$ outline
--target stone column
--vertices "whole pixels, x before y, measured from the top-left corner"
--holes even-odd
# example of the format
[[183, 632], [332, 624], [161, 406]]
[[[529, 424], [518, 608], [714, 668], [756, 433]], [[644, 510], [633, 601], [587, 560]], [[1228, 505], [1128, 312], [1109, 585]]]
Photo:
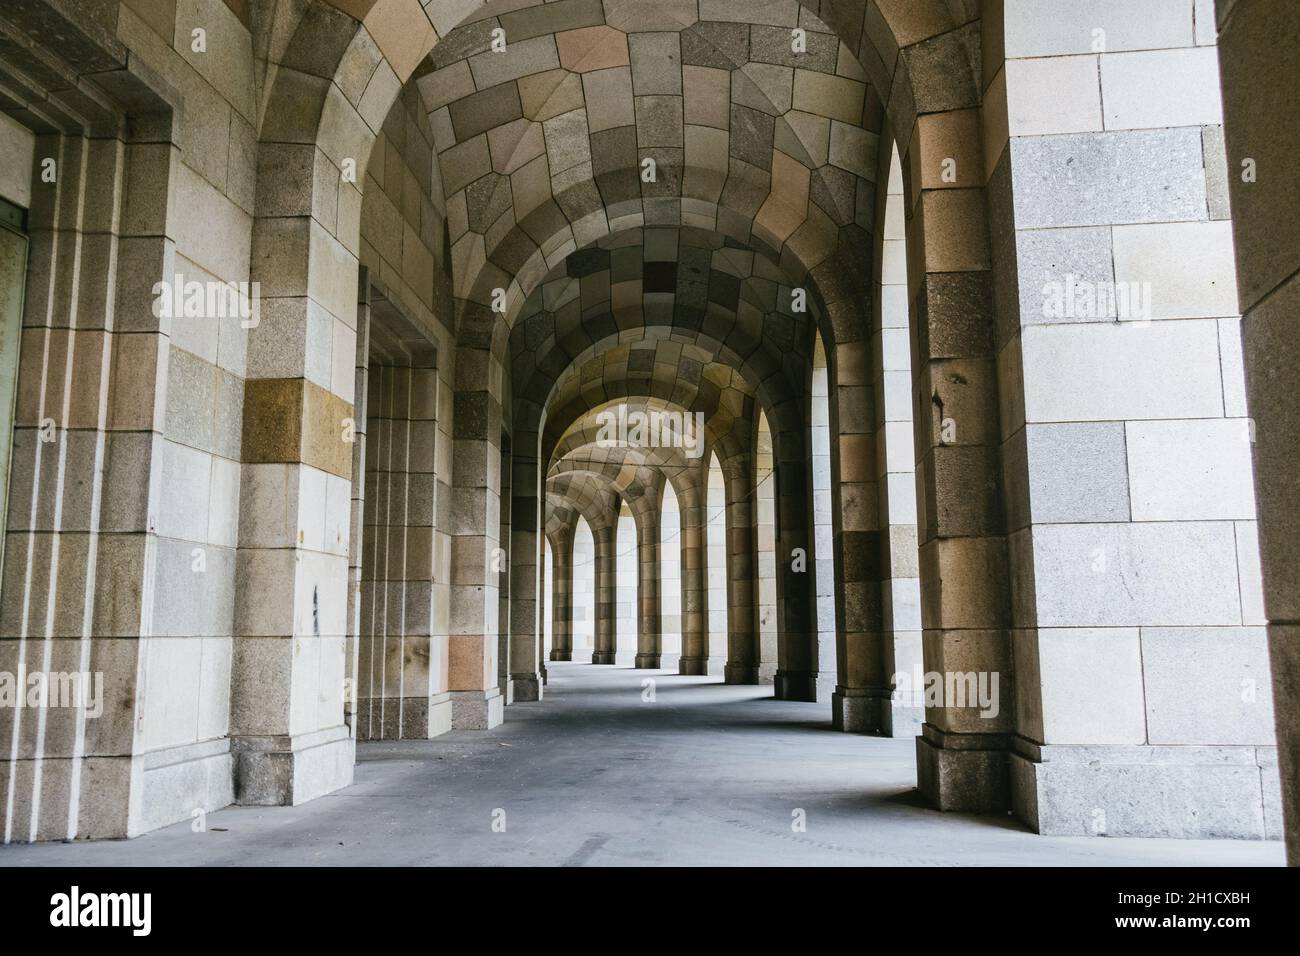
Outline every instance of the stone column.
[[1011, 701], [1010, 598], [1002, 506], [998, 426], [999, 392], [993, 337], [992, 285], [981, 157], [973, 145], [979, 142], [979, 113], [973, 108], [921, 115], [903, 151], [905, 206], [911, 209], [907, 230], [909, 314], [913, 316], [911, 340], [919, 552], [925, 673], [982, 676], [986, 686], [997, 680], [999, 709], [982, 709], [973, 697], [946, 695], [928, 709], [917, 747], [919, 788], [934, 807], [978, 812], [1005, 810], [1009, 803], [1006, 747], [1013, 720]]
[[595, 596], [594, 647], [591, 664], [616, 664], [616, 644], [615, 621], [617, 596], [616, 567], [616, 531], [617, 511], [615, 507], [607, 520], [589, 521], [595, 548], [595, 573], [596, 591]]
[[1292, 116], [1300, 91], [1300, 10], [1293, 4], [1274, 4], [1251, 0], [1219, 0], [1219, 57], [1221, 63], [1227, 157], [1226, 166], [1234, 220], [1238, 286], [1249, 408], [1255, 440], [1254, 458], [1265, 615], [1267, 621], [1286, 844], [1290, 865], [1300, 865], [1300, 554], [1294, 531], [1300, 499], [1300, 448], [1294, 439], [1300, 428], [1295, 399], [1300, 393], [1300, 339], [1296, 333], [1296, 317], [1300, 312], [1300, 201], [1290, 164], [1300, 147], [1300, 127], [1278, 118]]
[[357, 739], [401, 738], [402, 654], [389, 655], [389, 645], [400, 651], [405, 603], [402, 585], [405, 572], [405, 511], [407, 503], [407, 411], [410, 394], [409, 368], [376, 363], [368, 378], [370, 415], [365, 427], [369, 453], [362, 481], [368, 496], [367, 520], [357, 543], [361, 550], [360, 623], [356, 693], [358, 716], [355, 726]]
[[512, 667], [511, 654], [510, 605], [512, 570], [511, 497], [510, 486], [512, 475], [508, 436], [503, 436], [499, 460], [500, 489], [499, 499], [498, 547], [493, 551], [492, 569], [496, 574], [498, 603], [497, 658], [497, 685], [506, 706], [514, 702], [513, 687], [510, 677]]
[[359, 274], [357, 318], [357, 336], [354, 421], [355, 427], [353, 446], [347, 605], [347, 638], [345, 649], [345, 720], [355, 737], [357, 733], [358, 694], [362, 612], [363, 574], [363, 555], [367, 465], [366, 457], [369, 412], [368, 408], [369, 374], [370, 283], [367, 269], [361, 266]]
[[552, 624], [552, 646], [549, 656], [550, 661], [571, 661], [573, 657], [572, 639], [573, 617], [572, 595], [573, 591], [573, 554], [574, 526], [570, 526], [550, 536], [553, 563], [552, 576], [553, 589], [551, 602]]
[[708, 673], [706, 559], [704, 507], [705, 486], [701, 476], [692, 473], [689, 485], [685, 485], [679, 504], [682, 523], [681, 574], [682, 586], [682, 650], [679, 662], [679, 673], [685, 675], [704, 675]]
[[[355, 742], [343, 718], [351, 480], [358, 287], [357, 236], [333, 220], [322, 221], [313, 211], [360, 197], [330, 155], [338, 144], [334, 143], [261, 143], [259, 149], [258, 215], [252, 231], [251, 275], [262, 295], [260, 322], [248, 335], [248, 376], [244, 384], [239, 550], [235, 602], [230, 725], [237, 801], [250, 804], [297, 804], [351, 783]], [[341, 349], [347, 359], [322, 365], [319, 358]], [[302, 169], [312, 170], [304, 184]]]
[[758, 561], [756, 490], [754, 458], [751, 454], [736, 453], [721, 463], [726, 483], [726, 542], [728, 577], [727, 583], [728, 617], [728, 652], [723, 679], [729, 684], [759, 684]]
[[447, 637], [434, 625], [434, 589], [436, 538], [436, 480], [434, 475], [439, 386], [433, 350], [394, 345], [382, 323], [375, 320], [372, 337], [374, 362], [368, 375], [370, 419], [365, 491], [368, 503], [364, 535], [357, 696], [357, 739], [427, 739], [451, 729], [452, 711], [446, 668]]
[[[180, 162], [169, 113], [141, 125], [146, 142], [125, 143], [115, 137], [92, 138], [73, 128], [37, 136], [28, 223], [29, 249], [12, 239], [3, 248], [6, 274], [24, 274], [24, 296], [3, 295], [4, 324], [21, 330], [9, 471], [0, 613], [0, 671], [14, 676], [23, 695], [31, 675], [77, 674], [82, 697], [75, 707], [50, 699], [41, 706], [0, 706], [0, 842], [127, 837], [175, 820], [196, 806], [214, 810], [230, 800], [229, 752], [223, 740], [174, 747], [177, 768], [197, 770], [203, 782], [157, 809], [146, 803], [147, 773], [141, 756], [152, 736], [177, 736], [160, 719], [170, 699], [162, 686], [145, 696], [152, 636], [161, 630], [179, 639], [165, 642], [177, 661], [196, 664], [205, 641], [201, 631], [168, 627], [230, 587], [233, 569], [229, 553], [211, 546], [205, 521], [200, 549], [191, 541], [160, 541], [181, 513], [171, 508], [159, 529], [162, 494], [170, 482], [162, 469], [171, 320], [154, 315], [152, 285], [175, 279], [173, 210]], [[205, 685], [188, 710], [203, 728], [226, 701]], [[171, 617], [159, 614], [160, 577], [177, 593], [196, 595]], [[38, 172], [46, 158], [55, 162], [56, 181], [44, 182]], [[105, 708], [96, 718], [90, 696], [98, 691]], [[88, 115], [115, 130], [119, 117]]]
[[[775, 568], [777, 588], [777, 617], [779, 648], [779, 666], [775, 679], [775, 694], [778, 699], [816, 701], [824, 682], [818, 664], [815, 625], [815, 562], [811, 529], [811, 465], [802, 435], [778, 432], [773, 435], [776, 460], [775, 504], [776, 516]], [[825, 693], [828, 699], [835, 680], [832, 673]]]
[[457, 348], [453, 421], [452, 558], [450, 661], [450, 686], [453, 704], [453, 726], [459, 729], [487, 729], [502, 723], [505, 700], [499, 691], [497, 666], [499, 618], [497, 572], [492, 571], [494, 561], [499, 562], [501, 402], [502, 369], [486, 346], [495, 316], [482, 306], [465, 303], [461, 335], [470, 341]]
[[1025, 6], [1005, 27], [1005, 62], [987, 74], [986, 117], [1003, 135], [988, 140], [989, 204], [998, 282], [1003, 459], [1006, 473], [1016, 675], [1011, 774], [1013, 807], [1028, 824], [1043, 833], [1261, 838], [1278, 833], [1274, 742], [1245, 395], [1214, 31], [1190, 0], [1166, 4], [1163, 17], [1131, 4], [1087, 12], [1057, 4]]
[[[902, 168], [892, 129], [885, 126], [877, 168], [876, 210], [879, 227], [869, 340], [837, 344], [831, 365], [833, 438], [837, 443], [837, 569], [843, 601], [845, 659], [839, 662], [843, 682], [834, 703], [834, 723], [843, 730], [915, 737], [923, 721], [923, 676], [911, 363], [909, 337], [906, 241]], [[858, 301], [846, 304], [856, 312]]]
[[638, 570], [638, 624], [637, 633], [638, 649], [634, 664], [636, 668], [658, 669], [661, 664], [661, 618], [659, 582], [660, 578], [660, 511], [657, 502], [653, 505], [644, 505], [636, 510]]
[[512, 466], [510, 612], [510, 677], [513, 699], [517, 701], [540, 700], [542, 696], [541, 627], [543, 609], [541, 576], [543, 543], [540, 502], [541, 472], [537, 460], [522, 453], [523, 444], [516, 444]]
[[[825, 496], [832, 509], [836, 612], [841, 623], [837, 636], [837, 683], [832, 698], [832, 726], [845, 732], [878, 733], [883, 729], [891, 689], [885, 662], [879, 555], [881, 536], [877, 501], [880, 489], [873, 473], [882, 435], [878, 428], [873, 432], [874, 407], [869, 376], [876, 345], [875, 341], [838, 342], [829, 360], [829, 419], [831, 488]], [[830, 305], [832, 317], [843, 313], [863, 322], [859, 300]], [[834, 323], [852, 328], [854, 322]]]

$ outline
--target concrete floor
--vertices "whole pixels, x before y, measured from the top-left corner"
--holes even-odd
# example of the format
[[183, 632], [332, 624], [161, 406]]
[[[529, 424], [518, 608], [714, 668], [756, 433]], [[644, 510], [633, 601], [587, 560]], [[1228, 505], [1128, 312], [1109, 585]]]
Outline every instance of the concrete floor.
[[[920, 806], [914, 792], [914, 742], [845, 735], [829, 730], [827, 705], [773, 701], [770, 688], [726, 687], [713, 679], [582, 664], [551, 664], [545, 702], [513, 705], [503, 726], [489, 733], [456, 731], [433, 741], [361, 745], [354, 786], [296, 808], [232, 808], [207, 815], [207, 832], [194, 833], [187, 822], [129, 841], [0, 847], [0, 866], [81, 865], [401, 865], [456, 864], [614, 865], [699, 864], [740, 865], [1283, 865], [1281, 843], [1038, 837], [1011, 819], [935, 813]], [[792, 810], [806, 811], [807, 832], [792, 832]], [[641, 682], [653, 676], [657, 700], [643, 703]], [[505, 832], [493, 832], [494, 811], [505, 810]]]

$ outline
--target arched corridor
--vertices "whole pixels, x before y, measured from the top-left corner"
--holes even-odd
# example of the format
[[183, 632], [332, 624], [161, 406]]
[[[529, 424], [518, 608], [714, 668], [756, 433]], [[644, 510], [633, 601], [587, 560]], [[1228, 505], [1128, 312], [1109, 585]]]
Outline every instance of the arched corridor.
[[[1291, 459], [1282, 405], [1300, 367], [1282, 333], [1241, 334], [1290, 302], [1296, 242], [1253, 265], [1251, 169], [1293, 131], [1264, 134], [1247, 101], [1257, 1], [1150, 0], [1152, 6], [1046, 0], [226, 0], [94, 2], [79, 25], [51, 0], [0, 9], [0, 76], [0, 375], [5, 502], [0, 579], [0, 843], [156, 836], [119, 850], [123, 861], [184, 856], [172, 826], [221, 812], [247, 828], [234, 846], [303, 838], [273, 807], [295, 807], [373, 862], [493, 862], [498, 851], [447, 831], [494, 793], [538, 834], [535, 862], [796, 862], [1186, 862], [1278, 862], [1297, 828]], [[577, 780], [595, 780], [607, 803], [578, 825], [563, 822]], [[400, 793], [393, 821], [353, 819], [347, 807], [388, 787]], [[96, 846], [0, 851], [1, 862], [97, 854]], [[824, 832], [790, 831], [796, 808], [824, 815]], [[638, 764], [657, 781], [644, 807], [633, 796]], [[441, 820], [426, 841], [402, 814]], [[35, 705], [16, 691], [41, 677]]]

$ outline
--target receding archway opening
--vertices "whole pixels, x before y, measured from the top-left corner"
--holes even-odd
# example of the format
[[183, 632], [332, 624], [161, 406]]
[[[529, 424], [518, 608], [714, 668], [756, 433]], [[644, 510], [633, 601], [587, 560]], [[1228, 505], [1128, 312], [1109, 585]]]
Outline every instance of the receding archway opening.
[[810, 395], [810, 431], [812, 462], [813, 531], [814, 543], [816, 637], [819, 668], [823, 673], [835, 672], [837, 623], [836, 602], [836, 572], [834, 552], [834, 499], [832, 483], [830, 404], [829, 397], [829, 375], [826, 351], [819, 333], [814, 336], [814, 348]]
[[665, 482], [660, 518], [660, 553], [661, 667], [675, 670], [681, 653], [682, 639], [681, 535], [681, 519], [678, 499], [671, 483]]
[[723, 675], [728, 654], [728, 608], [727, 585], [728, 580], [725, 487], [724, 477], [716, 452], [710, 452], [706, 488], [706, 570], [708, 645], [708, 674]]
[[778, 637], [776, 555], [776, 484], [772, 436], [765, 413], [759, 412], [755, 453], [757, 513], [759, 662], [758, 669], [760, 683], [774, 683], [778, 665]]
[[572, 660], [589, 660], [595, 648], [596, 566], [595, 555], [595, 540], [591, 529], [584, 517], [578, 516], [573, 545], [572, 650]]
[[544, 605], [540, 614], [543, 633], [543, 641], [541, 649], [543, 659], [545, 659], [546, 649], [554, 647], [553, 599], [554, 591], [554, 557], [550, 539], [544, 536], [542, 552], [542, 579], [543, 585], [539, 600]]
[[880, 284], [877, 290], [877, 345], [882, 365], [881, 409], [884, 437], [877, 459], [879, 485], [883, 490], [888, 533], [882, 581], [883, 625], [887, 636], [883, 660], [895, 690], [884, 718], [884, 731], [893, 736], [912, 736], [919, 733], [924, 719], [921, 601], [919, 570], [915, 440], [912, 403], [913, 377], [909, 319], [904, 183], [897, 145], [892, 146], [883, 225]]

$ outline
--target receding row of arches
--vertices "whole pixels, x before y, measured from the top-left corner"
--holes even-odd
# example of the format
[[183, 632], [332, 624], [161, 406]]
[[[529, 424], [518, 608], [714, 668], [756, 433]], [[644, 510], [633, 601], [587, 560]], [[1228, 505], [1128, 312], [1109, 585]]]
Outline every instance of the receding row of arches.
[[[917, 784], [934, 807], [1015, 812], [1039, 830], [1085, 833], [1102, 805], [1113, 832], [1260, 835], [1277, 831], [1271, 700], [1241, 701], [1235, 687], [1268, 669], [1249, 448], [1232, 441], [1246, 415], [1215, 35], [1198, 0], [1161, 0], [1162, 18], [1106, 6], [1108, 51], [1070, 3], [978, 4], [964, 0], [557, 0], [279, 0], [262, 4], [94, 3], [88, 30], [36, 0], [10, 12], [41, 55], [5, 67], [4, 113], [27, 132], [27, 152], [63, 170], [53, 182], [32, 175], [23, 219], [32, 243], [22, 308], [0, 617], [5, 662], [102, 661], [118, 704], [112, 725], [3, 712], [5, 839], [136, 833], [183, 818], [191, 806], [302, 802], [350, 783], [357, 742], [496, 727], [509, 704], [543, 697], [547, 658], [666, 667], [820, 703], [841, 730], [917, 736]], [[1149, 281], [1163, 292], [1153, 316], [1048, 315], [1041, 290], [1086, 276], [1087, 284]], [[178, 275], [258, 289], [261, 320], [156, 314], [150, 289]], [[899, 696], [899, 674], [998, 674], [1006, 698], [996, 710]], [[665, 442], [607, 432], [611, 415], [676, 421]], [[1138, 807], [1130, 793], [1145, 787], [1177, 791], [1174, 809]], [[1055, 111], [1036, 92], [1059, 81], [1074, 109]], [[185, 50], [198, 17], [217, 57]], [[1196, 775], [1220, 781], [1208, 797], [1174, 785]], [[1179, 95], [1142, 99], [1146, 86], [1177, 82]]]
[[[615, 637], [613, 662], [596, 648], [596, 619], [602, 574], [591, 526], [581, 512], [575, 517], [571, 545], [565, 535], [544, 544], [544, 592], [553, 606], [556, 586], [554, 548], [567, 548], [571, 557], [562, 562], [572, 574], [572, 583], [562, 586], [572, 596], [568, 646], [556, 646], [552, 617], [546, 616], [543, 645], [550, 660], [587, 660], [659, 669], [677, 669], [682, 654], [683, 586], [683, 515], [672, 483], [665, 481], [654, 519], [638, 522], [626, 502], [619, 500], [613, 551]], [[728, 559], [729, 530], [727, 524], [726, 484], [715, 452], [710, 454], [706, 471], [704, 576], [707, 613], [706, 674], [725, 677], [732, 634], [749, 628], [730, 603], [729, 575], [736, 561]], [[772, 683], [777, 667], [776, 613], [772, 527], [774, 494], [770, 452], [755, 455], [755, 477], [758, 554], [757, 655], [755, 668], [759, 683]], [[659, 606], [646, 609], [642, 585], [654, 580]], [[760, 414], [757, 446], [770, 448], [770, 435]], [[827, 588], [833, 616], [833, 585]], [[823, 571], [833, 580], [833, 566]]]

